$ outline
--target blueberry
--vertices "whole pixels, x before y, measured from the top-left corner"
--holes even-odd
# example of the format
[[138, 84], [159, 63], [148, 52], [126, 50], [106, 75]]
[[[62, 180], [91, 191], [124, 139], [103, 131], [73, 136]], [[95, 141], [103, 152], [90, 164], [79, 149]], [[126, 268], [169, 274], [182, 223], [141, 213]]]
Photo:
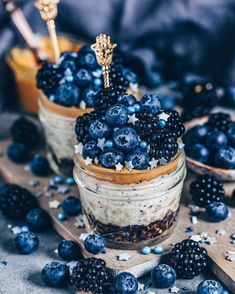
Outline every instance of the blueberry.
[[128, 117], [128, 109], [123, 105], [112, 105], [106, 112], [105, 118], [108, 124], [113, 127], [121, 127], [125, 125], [127, 121]]
[[169, 110], [167, 109], [174, 110], [176, 105], [176, 101], [175, 97], [167, 96], [163, 97], [161, 97], [160, 100], [161, 104], [161, 108], [164, 110]]
[[90, 71], [85, 69], [80, 69], [75, 75], [75, 81], [78, 86], [86, 87], [90, 85], [92, 81], [92, 76]]
[[206, 280], [202, 282], [198, 285], [197, 292], [197, 294], [223, 294], [223, 288], [220, 283], [217, 282], [213, 280]]
[[143, 169], [147, 169], [149, 164], [149, 156], [146, 151], [140, 150], [141, 149], [137, 149], [133, 151], [126, 156], [126, 161], [130, 161], [131, 162], [134, 169], [142, 170]]
[[89, 158], [93, 159], [99, 155], [101, 151], [102, 150], [98, 147], [97, 146], [97, 141], [94, 139], [92, 139], [90, 140], [84, 144], [83, 148], [83, 152], [82, 154], [84, 158], [90, 157]]
[[137, 293], [138, 287], [138, 281], [135, 277], [135, 276], [130, 273], [126, 272], [121, 272], [123, 273], [118, 274], [115, 279], [113, 285], [113, 289], [114, 293], [123, 294], [133, 294]]
[[231, 122], [229, 128], [227, 132], [227, 137], [230, 145], [235, 148], [235, 122]]
[[28, 231], [26, 232], [22, 232], [17, 235], [15, 239], [15, 245], [18, 252], [22, 254], [30, 254], [37, 250], [39, 245], [39, 241], [38, 237], [32, 232]]
[[147, 255], [151, 253], [151, 248], [148, 246], [143, 246], [145, 247], [141, 248], [140, 252], [145, 255]]
[[214, 163], [215, 161], [215, 165], [221, 168], [228, 169], [234, 169], [235, 167], [235, 149], [231, 147], [230, 147], [226, 149], [224, 148], [219, 150], [215, 156]]
[[83, 91], [81, 98], [81, 100], [85, 101], [87, 107], [93, 107], [94, 95], [97, 93], [98, 89], [94, 87], [89, 87]]
[[46, 266], [42, 269], [41, 276], [42, 281], [48, 286], [53, 287], [58, 287], [62, 286], [68, 282], [70, 277], [70, 273], [69, 268], [68, 266], [59, 262], [51, 262], [51, 263], [44, 265]]
[[214, 222], [219, 222], [225, 220], [227, 217], [229, 212], [227, 207], [224, 203], [220, 202], [214, 202], [210, 204], [206, 207], [206, 212], [208, 216], [209, 219]]
[[107, 123], [101, 120], [94, 120], [90, 125], [89, 129], [89, 133], [91, 137], [96, 139], [101, 138], [105, 138], [109, 136], [111, 132], [111, 130]]
[[70, 216], [77, 215], [82, 212], [81, 202], [80, 201], [77, 197], [73, 196], [70, 196], [68, 197], [62, 201], [61, 206], [63, 210], [66, 214]]
[[162, 76], [159, 72], [153, 71], [152, 72], [148, 72], [147, 77], [146, 75], [146, 80], [145, 82], [147, 87], [150, 88], [154, 88], [158, 87], [163, 84], [163, 80]]
[[78, 87], [75, 84], [71, 83], [64, 83], [60, 85], [56, 91], [55, 96], [55, 102], [63, 106], [70, 107], [74, 106], [78, 106], [80, 99], [80, 91]]
[[200, 144], [196, 144], [191, 147], [192, 148], [187, 148], [187, 155], [193, 159], [202, 163], [207, 163], [209, 159], [209, 151], [204, 145]]
[[78, 56], [79, 64], [83, 67], [91, 69], [95, 69], [99, 66], [98, 65], [94, 51], [88, 46], [86, 45], [80, 49], [78, 53]]
[[30, 166], [33, 173], [38, 176], [48, 176], [51, 172], [51, 170], [48, 162], [47, 159], [39, 154], [35, 154], [32, 161]]
[[231, 107], [235, 107], [235, 87], [233, 86], [229, 86], [231, 87], [228, 87], [226, 92], [227, 92], [226, 94], [228, 102]]
[[121, 152], [113, 148], [109, 148], [111, 149], [105, 150], [100, 154], [99, 159], [100, 164], [104, 167], [109, 168], [115, 168], [115, 164], [116, 166], [119, 162], [120, 163], [122, 164], [124, 161], [124, 154]]
[[87, 237], [84, 242], [84, 245], [85, 249], [90, 253], [95, 254], [102, 253], [106, 246], [106, 242], [104, 238], [100, 235], [92, 234]]
[[68, 261], [77, 260], [81, 257], [81, 251], [79, 245], [73, 241], [69, 240], [64, 240], [59, 244], [58, 249], [58, 253], [60, 257], [64, 260]]
[[29, 226], [31, 230], [36, 231], [40, 231], [45, 230], [49, 228], [51, 223], [51, 219], [47, 212], [41, 208], [39, 207], [37, 208], [35, 208], [29, 211], [26, 216], [26, 221]]
[[176, 279], [176, 274], [175, 270], [171, 267], [165, 264], [160, 264], [153, 268], [151, 275], [151, 278], [153, 283], [155, 287], [163, 289], [166, 288], [170, 287], [175, 283]]
[[195, 141], [199, 142], [203, 141], [206, 137], [208, 133], [208, 129], [206, 125], [198, 125], [196, 126], [191, 129], [190, 130]]
[[64, 51], [66, 52], [61, 53], [61, 56], [58, 63], [60, 68], [67, 69], [69, 68], [71, 71], [75, 71], [76, 70], [78, 65], [77, 60], [77, 54], [73, 54], [75, 53], [68, 51]]
[[22, 163], [26, 162], [29, 158], [29, 151], [26, 145], [19, 143], [12, 143], [14, 144], [10, 144], [7, 149], [7, 154], [10, 160], [14, 162], [15, 163]]
[[205, 143], [206, 141], [206, 144], [207, 148], [214, 151], [215, 150], [220, 150], [218, 149], [226, 147], [227, 143], [227, 138], [225, 134], [223, 132], [219, 131], [213, 131], [215, 132], [211, 132], [207, 137]]
[[131, 70], [127, 68], [123, 68], [122, 73], [125, 79], [129, 81], [127, 82], [134, 84], [138, 83], [138, 78], [136, 74]]
[[134, 129], [129, 127], [123, 127], [114, 132], [113, 138], [114, 146], [121, 151], [126, 152], [128, 152], [132, 150], [137, 146], [138, 142], [138, 135]]
[[140, 103], [141, 106], [144, 111], [146, 110], [154, 115], [155, 115], [160, 111], [161, 107], [160, 101], [158, 96], [154, 94], [146, 94], [141, 98]]

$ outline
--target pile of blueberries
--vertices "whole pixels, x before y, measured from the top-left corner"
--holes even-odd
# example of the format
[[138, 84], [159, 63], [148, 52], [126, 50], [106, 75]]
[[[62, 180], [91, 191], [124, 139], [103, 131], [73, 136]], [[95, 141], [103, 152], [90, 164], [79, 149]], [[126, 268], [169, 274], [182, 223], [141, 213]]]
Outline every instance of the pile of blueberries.
[[[59, 61], [55, 64], [47, 62], [42, 65], [38, 72], [36, 77], [37, 83], [37, 87], [42, 90], [45, 95], [53, 102], [66, 107], [72, 107], [72, 106], [84, 108], [89, 107], [93, 107], [93, 99], [96, 92], [103, 87], [102, 71], [96, 60], [95, 52], [88, 46], [84, 45], [77, 53], [68, 51], [61, 54]], [[111, 81], [111, 86], [114, 82], [119, 87], [126, 91], [130, 83], [137, 84], [137, 76], [129, 69], [124, 67], [123, 62], [120, 58], [115, 58], [111, 65], [111, 73], [110, 77]]]
[[188, 130], [183, 139], [185, 143], [186, 147], [186, 154], [191, 158], [204, 164], [205, 164], [225, 169], [235, 169], [235, 122], [232, 121], [230, 115], [222, 112], [220, 112], [211, 114], [208, 120], [205, 124], [196, 126]]
[[158, 95], [152, 94], [145, 94], [138, 103], [134, 95], [126, 94], [117, 95], [117, 101], [107, 109], [101, 111], [97, 110], [92, 113], [77, 118], [75, 130], [79, 143], [82, 144], [82, 154], [84, 158], [100, 164], [106, 168], [118, 168], [119, 165], [124, 166], [130, 170], [135, 169], [141, 170], [154, 167], [150, 163], [155, 160], [155, 163], [160, 162], [167, 163], [175, 156], [178, 150], [178, 139], [184, 132], [184, 127], [176, 111], [160, 111], [161, 105]]

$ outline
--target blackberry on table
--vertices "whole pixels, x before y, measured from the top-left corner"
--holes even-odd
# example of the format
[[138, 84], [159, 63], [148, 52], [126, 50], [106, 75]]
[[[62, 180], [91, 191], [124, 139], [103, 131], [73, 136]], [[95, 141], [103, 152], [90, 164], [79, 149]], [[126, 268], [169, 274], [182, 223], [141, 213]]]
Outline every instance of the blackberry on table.
[[221, 131], [225, 132], [228, 130], [230, 123], [230, 115], [226, 113], [220, 112], [216, 113], [214, 113], [210, 115], [209, 119], [207, 124], [210, 131]]
[[177, 273], [177, 278], [191, 279], [195, 277], [201, 273], [205, 268], [207, 264], [207, 252], [204, 248], [199, 246], [198, 242], [189, 239], [185, 239], [181, 243], [177, 243], [174, 247], [170, 255], [169, 264], [175, 269]]
[[111, 105], [116, 104], [117, 101], [119, 96], [125, 93], [121, 90], [116, 87], [109, 87], [111, 88], [99, 90], [94, 96], [94, 109], [96, 110], [100, 110], [104, 109], [104, 110], [108, 109]]
[[104, 293], [105, 287], [105, 285], [109, 282], [108, 273], [107, 275], [106, 265], [105, 261], [101, 259], [92, 258], [88, 258], [84, 260], [79, 260], [75, 268], [73, 269], [71, 281], [76, 286], [79, 291], [89, 292], [90, 291], [94, 294], [100, 294]]
[[201, 207], [205, 207], [210, 204], [216, 202], [220, 202], [223, 197], [224, 197], [225, 193], [223, 186], [223, 184], [214, 177], [212, 176], [206, 175], [202, 175], [197, 177], [196, 181], [192, 182], [190, 186], [190, 194], [192, 195], [192, 199], [195, 203], [197, 205]]
[[16, 220], [20, 220], [24, 219], [26, 215], [29, 211], [37, 206], [37, 201], [36, 199], [31, 192], [15, 184], [4, 184], [0, 189], [0, 209], [4, 215], [10, 219]]
[[36, 77], [37, 87], [43, 91], [45, 95], [49, 96], [55, 93], [55, 92], [59, 85], [61, 78], [62, 80], [63, 74], [63, 70], [54, 66], [53, 64], [47, 62], [46, 61], [38, 71]]
[[14, 121], [11, 127], [10, 131], [12, 138], [13, 141], [19, 143], [26, 145], [29, 149], [32, 149], [38, 147], [41, 137], [38, 129], [35, 124], [28, 119], [23, 117], [20, 117], [20, 118]]
[[180, 117], [179, 113], [177, 111], [173, 110], [165, 110], [164, 112], [170, 115], [167, 121], [166, 127], [174, 134], [175, 134], [177, 138], [181, 137], [184, 133], [185, 132], [185, 128]]

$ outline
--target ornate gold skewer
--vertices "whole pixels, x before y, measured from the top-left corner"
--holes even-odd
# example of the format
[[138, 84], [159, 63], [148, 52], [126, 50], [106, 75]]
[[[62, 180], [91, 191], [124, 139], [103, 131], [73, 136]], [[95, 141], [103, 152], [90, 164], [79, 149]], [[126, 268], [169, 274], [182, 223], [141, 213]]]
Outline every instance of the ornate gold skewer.
[[108, 36], [104, 34], [100, 34], [100, 35], [96, 37], [96, 43], [94, 43], [91, 47], [94, 51], [95, 52], [98, 64], [102, 67], [103, 76], [104, 80], [104, 88], [109, 88], [109, 66], [112, 61], [112, 57], [113, 51], [117, 44], [111, 43], [110, 40], [110, 36]]
[[57, 62], [60, 57], [60, 53], [57, 36], [56, 33], [55, 25], [55, 21], [54, 21], [57, 15], [57, 5], [59, 2], [59, 0], [35, 0], [35, 5], [38, 9], [40, 13], [42, 18], [47, 24], [48, 29], [52, 44], [55, 58], [55, 62]]

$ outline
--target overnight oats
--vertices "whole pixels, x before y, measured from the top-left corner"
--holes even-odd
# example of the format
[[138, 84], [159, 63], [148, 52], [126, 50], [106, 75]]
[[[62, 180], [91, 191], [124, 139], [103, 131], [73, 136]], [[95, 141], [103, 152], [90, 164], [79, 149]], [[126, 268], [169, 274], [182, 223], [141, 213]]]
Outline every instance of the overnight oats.
[[[167, 238], [173, 231], [176, 224], [183, 184], [186, 174], [185, 156], [181, 137], [185, 130], [177, 111], [171, 110], [161, 111], [160, 99], [154, 94], [146, 94], [138, 102], [133, 95], [122, 94], [118, 95], [110, 95], [111, 89], [106, 89], [99, 105], [94, 112], [81, 117], [77, 119], [75, 130], [77, 135], [78, 142], [75, 148], [74, 163], [75, 161], [74, 178], [78, 185], [85, 218], [86, 231], [101, 234], [106, 240], [109, 247], [135, 249], [141, 248], [144, 244], [153, 245]], [[110, 96], [114, 97], [111, 105]]]
[[[44, 130], [47, 148], [47, 155], [51, 168], [57, 173], [68, 174], [72, 174], [74, 146], [76, 141], [76, 137], [74, 133], [74, 128], [77, 117], [90, 112], [96, 107], [97, 102], [103, 94], [101, 89], [103, 82], [102, 72], [96, 60], [94, 52], [89, 46], [85, 45], [77, 52], [63, 52], [58, 62], [54, 64], [48, 62], [43, 64], [37, 74], [37, 86], [41, 91], [39, 99], [39, 116], [43, 126]], [[117, 79], [117, 84], [112, 81], [112, 89], [115, 88], [117, 93], [123, 93], [129, 89], [136, 90], [136, 75], [126, 68], [121, 63], [120, 58], [117, 58], [117, 65], [114, 61], [112, 65], [113, 76]], [[78, 138], [81, 135], [77, 134]]]

